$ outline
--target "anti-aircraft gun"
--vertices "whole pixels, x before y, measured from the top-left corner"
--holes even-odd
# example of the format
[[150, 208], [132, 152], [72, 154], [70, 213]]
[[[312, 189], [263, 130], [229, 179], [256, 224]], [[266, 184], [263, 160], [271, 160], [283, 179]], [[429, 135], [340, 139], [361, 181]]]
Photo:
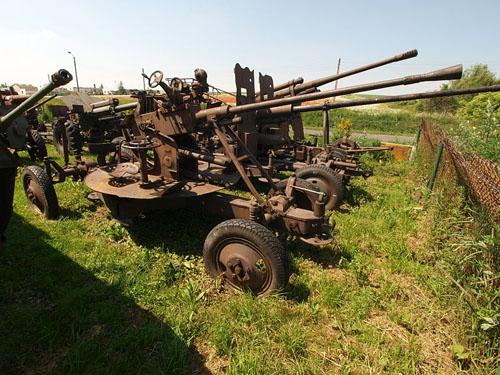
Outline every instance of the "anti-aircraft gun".
[[[429, 98], [470, 94], [499, 91], [499, 85], [473, 88], [458, 90], [449, 90], [385, 97], [301, 105], [290, 105], [258, 111], [256, 115], [258, 124], [263, 120], [269, 123], [281, 123], [303, 112], [320, 111], [324, 112], [323, 131], [323, 137], [324, 141], [322, 147], [301, 142], [291, 141], [283, 136], [283, 141], [272, 143], [266, 150], [269, 156], [268, 166], [272, 166], [277, 170], [291, 170], [296, 172], [296, 176], [309, 181], [326, 194], [326, 208], [331, 209], [340, 203], [343, 192], [343, 187], [335, 177], [335, 173], [345, 180], [359, 171], [357, 162], [360, 152], [381, 150], [378, 148], [361, 148], [352, 140], [345, 138], [339, 139], [329, 145], [329, 134], [328, 111], [332, 109], [372, 104], [394, 102]], [[415, 83], [422, 80], [460, 79], [461, 66], [456, 66], [419, 76], [406, 77], [402, 79], [392, 80], [395, 85]], [[374, 89], [375, 87], [380, 88], [380, 84], [367, 84], [352, 88], [348, 88], [336, 90], [340, 95]], [[268, 75], [264, 81], [265, 87], [272, 87], [272, 79]], [[276, 138], [275, 134], [267, 137]], [[261, 157], [263, 164], [266, 160]], [[322, 96], [320, 92], [316, 97]]]
[[[131, 150], [136, 156], [137, 162], [118, 161], [116, 165], [103, 166], [89, 173], [84, 180], [87, 186], [94, 190], [108, 207], [115, 218], [123, 223], [131, 223], [139, 214], [163, 208], [185, 208], [192, 207], [231, 218], [214, 228], [206, 239], [203, 252], [207, 270], [214, 277], [222, 275], [228, 285], [241, 289], [248, 288], [258, 295], [264, 295], [284, 286], [287, 280], [283, 247], [266, 227], [272, 224], [280, 226], [293, 233], [305, 242], [315, 245], [328, 244], [332, 239], [328, 231], [331, 226], [325, 213], [326, 194], [311, 183], [295, 176], [275, 184], [269, 173], [275, 164], [262, 165], [255, 151], [259, 135], [255, 128], [259, 111], [286, 111], [298, 103], [361, 91], [430, 80], [460, 78], [461, 65], [436, 72], [324, 92], [318, 92], [233, 106], [224, 106], [207, 95], [206, 73], [200, 69], [195, 72], [196, 78], [191, 85], [184, 80], [172, 79], [170, 85], [163, 81], [163, 74], [158, 70], [148, 77], [151, 88], [160, 86], [166, 94], [160, 95], [137, 92], [138, 104], [134, 115], [127, 120], [131, 130], [131, 138], [121, 142], [117, 154], [122, 155], [120, 149]], [[233, 185], [242, 178], [254, 199], [246, 199], [219, 192], [222, 188]], [[261, 195], [249, 177], [248, 170], [256, 170], [270, 188], [266, 199]]]
[[[148, 78], [151, 88], [161, 86], [166, 94], [159, 95], [142, 92], [135, 93], [138, 103], [134, 116], [127, 120], [131, 130], [131, 140], [120, 142], [120, 148], [131, 150], [137, 157], [138, 163], [120, 161], [115, 165], [104, 166], [90, 172], [85, 178], [86, 185], [98, 193], [115, 218], [126, 224], [141, 213], [162, 208], [184, 208], [193, 207], [231, 218], [214, 228], [207, 237], [204, 248], [204, 260], [208, 271], [214, 278], [222, 274], [227, 284], [238, 289], [249, 289], [257, 295], [265, 295], [286, 285], [288, 279], [285, 254], [283, 247], [274, 234], [265, 227], [273, 223], [290, 231], [306, 242], [315, 245], [327, 244], [333, 239], [327, 231], [331, 228], [324, 210], [323, 194], [306, 182], [297, 178], [288, 178], [285, 188], [280, 190], [245, 145], [231, 129], [231, 125], [238, 122], [239, 118], [231, 114], [228, 107], [224, 107], [208, 99], [205, 72], [197, 69], [195, 82], [188, 84], [181, 80], [175, 80], [169, 86], [164, 82], [162, 72], [156, 71]], [[252, 161], [266, 178], [270, 188], [269, 197], [264, 198], [246, 175], [242, 163], [247, 158]], [[224, 153], [209, 153], [201, 151], [196, 140], [197, 133], [209, 133], [219, 138]], [[254, 198], [247, 199], [219, 192], [225, 187], [233, 185], [240, 179], [244, 180]], [[309, 208], [297, 207], [297, 201], [306, 198]]]
[[78, 92], [73, 95], [65, 96], [61, 98], [67, 109], [64, 116], [60, 116], [52, 125], [53, 131], [53, 143], [60, 154], [64, 155], [63, 135], [67, 133], [69, 149], [73, 152], [79, 155], [84, 143], [97, 144], [107, 142], [111, 142], [118, 137], [121, 137], [123, 129], [122, 122], [126, 115], [125, 111], [135, 109], [137, 103], [132, 103], [119, 105], [119, 99], [113, 98], [103, 100]]
[[[415, 56], [416, 50], [405, 53], [337, 75], [299, 85], [297, 90], [303, 92], [313, 88], [314, 92], [291, 95], [289, 90], [287, 96], [275, 99], [272, 76], [259, 74], [260, 90], [257, 96], [255, 92], [253, 71], [238, 64], [235, 67], [236, 92], [237, 104], [251, 106], [256, 112], [242, 115], [237, 127], [238, 135], [244, 140], [251, 151], [270, 172], [287, 170], [296, 172], [297, 177], [308, 180], [326, 194], [326, 208], [330, 210], [337, 207], [341, 202], [345, 184], [354, 176], [369, 176], [372, 172], [362, 170], [356, 153], [347, 151], [337, 145], [333, 146], [328, 144], [328, 134], [322, 147], [315, 144], [295, 139], [298, 132], [303, 134], [302, 123], [294, 127], [294, 121], [300, 113], [289, 109], [306, 101], [310, 101], [393, 86], [412, 84], [425, 81], [456, 79], [460, 78], [462, 67], [456, 66], [424, 74], [405, 77], [397, 79], [320, 92], [317, 91], [318, 85], [365, 70]], [[248, 176], [261, 177], [260, 172], [247, 162], [246, 169]], [[328, 129], [327, 109], [315, 107], [316, 111], [323, 110], [325, 115], [326, 129]], [[289, 104], [276, 107], [267, 107], [268, 103], [272, 105], [278, 101]], [[289, 135], [289, 126], [290, 122], [294, 133], [293, 141]], [[372, 148], [369, 150], [380, 150], [381, 148]]]

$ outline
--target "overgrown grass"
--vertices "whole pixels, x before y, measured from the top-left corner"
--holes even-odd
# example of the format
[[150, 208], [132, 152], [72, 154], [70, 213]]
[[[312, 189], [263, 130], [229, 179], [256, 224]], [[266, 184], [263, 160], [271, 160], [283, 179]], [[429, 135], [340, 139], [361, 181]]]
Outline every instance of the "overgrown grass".
[[[85, 197], [89, 191], [81, 182], [69, 182], [55, 186], [62, 210], [59, 220], [46, 221], [28, 208], [19, 177], [16, 186], [15, 215], [7, 232], [11, 245], [0, 260], [0, 337], [0, 373], [131, 374], [226, 374], [422, 373], [431, 374], [488, 373], [492, 365], [479, 362], [484, 353], [468, 345], [468, 333], [472, 323], [469, 306], [454, 283], [443, 275], [443, 270], [451, 264], [449, 258], [431, 245], [434, 234], [431, 224], [436, 203], [415, 200], [420, 191], [418, 175], [410, 164], [382, 161], [366, 156], [366, 166], [375, 169], [375, 175], [367, 180], [355, 179], [346, 194], [346, 201], [334, 216], [337, 223], [334, 243], [323, 248], [312, 247], [292, 239], [285, 240], [292, 272], [290, 286], [277, 295], [261, 299], [222, 288], [219, 281], [208, 278], [202, 265], [201, 250], [205, 236], [221, 219], [200, 212], [176, 211], [156, 212], [140, 219], [136, 227], [123, 228], [110, 218], [107, 208]], [[460, 360], [449, 345], [464, 345], [468, 358]]]
[[[496, 368], [500, 365], [500, 227], [489, 219], [488, 214], [467, 198], [466, 191], [446, 161], [442, 165], [434, 191], [430, 196], [425, 197], [426, 207], [429, 212], [429, 225], [432, 229], [429, 239], [429, 255], [442, 267], [444, 276], [451, 280], [460, 293], [460, 300], [469, 308], [470, 322], [463, 333], [467, 345], [458, 344], [452, 348], [465, 364], [477, 366], [475, 354], [480, 354], [480, 363]], [[425, 161], [424, 154], [417, 162], [424, 170], [429, 169], [429, 163]], [[424, 196], [430, 193], [424, 189]]]

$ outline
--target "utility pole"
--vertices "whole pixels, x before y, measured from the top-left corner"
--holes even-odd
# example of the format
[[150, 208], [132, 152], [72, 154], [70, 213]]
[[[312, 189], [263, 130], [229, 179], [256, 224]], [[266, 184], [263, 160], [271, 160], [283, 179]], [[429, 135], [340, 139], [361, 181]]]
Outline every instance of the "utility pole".
[[[340, 71], [341, 58], [339, 58], [338, 61], [337, 70], [336, 74], [338, 75]], [[335, 89], [337, 89], [338, 85], [338, 80], [336, 80], [335, 83]], [[336, 97], [333, 97], [332, 102], [335, 103], [335, 101]]]
[[[337, 71], [336, 74], [338, 75], [340, 71], [341, 58], [339, 58], [338, 61]], [[336, 80], [335, 83], [335, 89], [337, 89], [338, 84], [338, 80]]]
[[69, 54], [73, 57], [74, 63], [75, 74], [77, 87], [77, 91], [79, 92], [79, 84], [77, 72], [76, 59], [74, 55], [69, 51], [68, 50], [68, 54]]

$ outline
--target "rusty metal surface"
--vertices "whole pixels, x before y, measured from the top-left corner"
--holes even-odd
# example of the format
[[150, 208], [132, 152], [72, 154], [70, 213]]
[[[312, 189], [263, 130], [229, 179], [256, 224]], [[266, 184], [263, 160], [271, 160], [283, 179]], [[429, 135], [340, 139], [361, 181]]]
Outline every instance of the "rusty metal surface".
[[[153, 183], [150, 188], [141, 188], [140, 183], [139, 167], [137, 165], [136, 173], [130, 173], [122, 177], [117, 177], [112, 173], [116, 170], [116, 166], [107, 166], [96, 170], [85, 177], [85, 184], [90, 188], [100, 193], [114, 195], [121, 198], [142, 199], [153, 199], [161, 197], [168, 193], [172, 198], [187, 197], [193, 197], [212, 193], [223, 189], [225, 185], [217, 185], [201, 181], [191, 181], [187, 180], [175, 181], [167, 181], [157, 178], [157, 176], [149, 175], [149, 177]], [[227, 185], [232, 185], [240, 179], [238, 173], [224, 176]], [[206, 176], [210, 175], [210, 171], [204, 171], [200, 172]], [[220, 178], [220, 175], [215, 174], [215, 178]]]
[[400, 161], [409, 160], [411, 154], [415, 147], [410, 145], [405, 145], [389, 143], [383, 143], [380, 145], [384, 146], [389, 147], [393, 150], [391, 152], [394, 158], [395, 159]]

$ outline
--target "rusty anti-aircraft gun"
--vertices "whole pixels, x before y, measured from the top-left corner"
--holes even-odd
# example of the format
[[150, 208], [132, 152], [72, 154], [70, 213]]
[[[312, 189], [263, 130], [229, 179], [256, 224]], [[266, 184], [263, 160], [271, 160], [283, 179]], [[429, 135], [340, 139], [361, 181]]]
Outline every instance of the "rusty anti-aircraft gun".
[[[282, 244], [266, 226], [273, 223], [297, 235], [301, 240], [314, 245], [322, 245], [333, 241], [328, 230], [332, 228], [325, 213], [323, 194], [305, 181], [295, 178], [288, 179], [284, 189], [279, 189], [245, 145], [231, 129], [230, 125], [240, 120], [229, 112], [235, 108], [242, 112], [254, 110], [243, 106], [226, 107], [207, 99], [206, 73], [201, 69], [196, 71], [196, 79], [191, 85], [175, 80], [170, 86], [163, 82], [161, 72], [156, 71], [148, 78], [151, 88], [161, 86], [166, 94], [157, 95], [140, 92], [135, 94], [138, 100], [136, 111], [128, 120], [132, 137], [120, 143], [119, 147], [130, 150], [137, 156], [137, 163], [119, 161], [116, 165], [103, 166], [89, 173], [84, 180], [87, 186], [96, 191], [118, 221], [126, 223], [141, 213], [162, 208], [202, 207], [206, 211], [233, 218], [220, 224], [209, 233], [204, 247], [204, 260], [208, 271], [213, 277], [223, 274], [228, 284], [236, 288], [248, 288], [258, 295], [265, 295], [287, 284], [286, 258]], [[263, 198], [246, 175], [242, 163], [245, 158], [250, 159], [266, 178], [270, 188], [269, 198]], [[195, 135], [205, 132], [213, 132], [220, 140], [225, 154], [205, 153], [198, 149]], [[233, 185], [240, 179], [244, 180], [254, 198], [248, 199], [218, 192], [225, 187]], [[297, 190], [308, 199], [311, 210], [296, 206]], [[207, 109], [202, 109], [201, 104], [206, 103]], [[120, 149], [118, 153], [120, 160], [122, 154]]]
[[[343, 184], [348, 182], [351, 176], [371, 176], [371, 172], [360, 169], [359, 152], [387, 149], [389, 148], [373, 148], [346, 150], [340, 145], [329, 145], [327, 133], [322, 147], [303, 141], [303, 127], [299, 112], [291, 110], [291, 104], [266, 109], [266, 103], [287, 103], [300, 104], [305, 101], [323, 99], [351, 93], [361, 92], [386, 87], [411, 84], [426, 81], [461, 78], [461, 65], [425, 74], [406, 77], [398, 79], [362, 85], [341, 89], [318, 92], [319, 86], [343, 77], [416, 56], [418, 51], [414, 50], [336, 75], [300, 84], [295, 87], [283, 88], [303, 80], [300, 78], [278, 86], [278, 91], [274, 88], [271, 76], [259, 74], [260, 91], [255, 93], [253, 71], [236, 64], [235, 69], [236, 89], [236, 101], [238, 105], [252, 106], [255, 110], [240, 116], [241, 120], [236, 126], [239, 137], [243, 139], [252, 153], [269, 172], [284, 171], [296, 171], [296, 176], [306, 180], [317, 186], [326, 196], [325, 204], [327, 211], [336, 208], [341, 202], [344, 188]], [[247, 161], [245, 165], [247, 175], [254, 177], [262, 177], [260, 171]], [[325, 102], [321, 108], [315, 107], [306, 110], [313, 111], [323, 110], [325, 115], [324, 127], [328, 133], [328, 110]], [[294, 134], [294, 140], [289, 137], [290, 123]], [[274, 99], [275, 92], [282, 98]]]
[[[245, 125], [255, 126], [255, 119], [261, 111], [292, 112], [296, 103], [373, 89], [440, 79], [455, 79], [461, 76], [461, 65], [444, 70], [365, 85], [227, 107], [209, 98], [206, 72], [200, 69], [195, 72], [196, 79], [190, 84], [182, 80], [172, 80], [170, 85], [163, 81], [163, 74], [158, 70], [148, 77], [151, 88], [161, 86], [166, 94], [160, 95], [137, 92], [138, 104], [134, 115], [128, 118], [131, 136], [119, 144], [117, 164], [101, 166], [84, 177], [86, 185], [95, 191], [110, 210], [113, 216], [122, 223], [130, 224], [133, 218], [142, 213], [163, 208], [175, 208], [202, 207], [206, 211], [231, 218], [215, 227], [206, 238], [203, 252], [207, 270], [214, 277], [222, 275], [228, 284], [239, 289], [251, 289], [256, 295], [264, 295], [284, 286], [287, 281], [284, 250], [281, 244], [266, 227], [271, 224], [278, 225], [295, 234], [302, 240], [313, 245], [328, 244], [332, 239], [328, 231], [331, 226], [325, 213], [325, 193], [307, 181], [293, 176], [283, 182], [275, 183], [268, 172], [269, 168], [261, 164], [252, 149], [257, 146], [258, 133], [251, 128], [245, 132]], [[233, 185], [242, 178], [253, 196], [252, 200], [219, 192], [222, 188]], [[257, 170], [269, 186], [269, 195], [264, 199], [247, 175], [250, 168]], [[131, 162], [120, 160], [121, 149], [131, 150], [139, 161]]]
[[[287, 170], [296, 172], [297, 176], [307, 180], [321, 188], [327, 194], [326, 205], [327, 210], [335, 209], [341, 203], [344, 190], [344, 185], [348, 183], [351, 177], [358, 176], [368, 177], [372, 175], [372, 171], [363, 170], [359, 162], [359, 157], [361, 152], [389, 150], [391, 147], [381, 147], [361, 148], [353, 141], [349, 139], [339, 139], [332, 144], [328, 144], [329, 137], [328, 110], [320, 107], [324, 114], [324, 124], [323, 145], [319, 148], [316, 137], [313, 143], [304, 141], [304, 129], [300, 113], [294, 112], [274, 114], [261, 110], [254, 119], [247, 118], [246, 124], [242, 125], [247, 133], [253, 131], [258, 133], [257, 146], [253, 150], [262, 163], [276, 171]], [[278, 98], [289, 98], [297, 95], [318, 92], [321, 86], [349, 76], [382, 66], [415, 57], [418, 53], [415, 49], [407, 52], [341, 73], [306, 82], [300, 77], [274, 87], [272, 76], [259, 74], [260, 91], [256, 93], [254, 83], [254, 73], [248, 68], [242, 68], [238, 63], [235, 67], [236, 99], [237, 104], [246, 104], [262, 102]], [[248, 174], [255, 177], [260, 177], [258, 170], [248, 168]], [[293, 140], [289, 134], [291, 125], [293, 132]]]

